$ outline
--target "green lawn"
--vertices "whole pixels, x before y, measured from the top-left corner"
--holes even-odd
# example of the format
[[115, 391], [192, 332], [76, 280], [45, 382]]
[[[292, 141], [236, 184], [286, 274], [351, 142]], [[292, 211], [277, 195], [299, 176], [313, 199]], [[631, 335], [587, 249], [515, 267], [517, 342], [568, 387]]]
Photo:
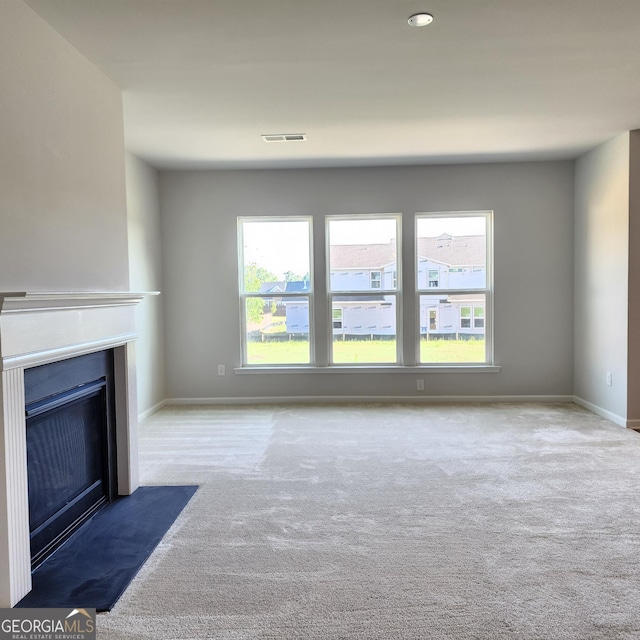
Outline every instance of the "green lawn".
[[248, 364], [258, 365], [281, 364], [309, 364], [309, 342], [300, 340], [290, 340], [288, 341], [247, 342], [247, 356]]
[[[439, 363], [454, 363], [463, 362], [476, 363], [485, 361], [485, 340], [448, 340], [436, 339], [427, 341], [423, 339], [420, 343], [420, 355], [422, 364]], [[334, 362], [344, 364], [392, 363], [396, 362], [396, 342], [391, 340], [335, 340], [334, 345]], [[309, 364], [309, 342], [300, 340], [291, 341], [247, 342], [248, 364], [258, 365], [281, 364]]]
[[455, 340], [434, 339], [430, 340], [421, 339], [420, 344], [420, 359], [422, 364], [439, 363], [456, 363], [460, 362], [473, 363], [480, 363], [485, 362], [485, 339]]

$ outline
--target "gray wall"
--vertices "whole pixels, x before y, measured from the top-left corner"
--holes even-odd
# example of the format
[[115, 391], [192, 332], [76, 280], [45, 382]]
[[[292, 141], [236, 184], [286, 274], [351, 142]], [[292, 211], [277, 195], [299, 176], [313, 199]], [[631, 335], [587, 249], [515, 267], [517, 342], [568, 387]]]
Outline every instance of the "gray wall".
[[[323, 170], [160, 172], [160, 194], [163, 234], [163, 278], [166, 316], [167, 395], [171, 398], [218, 398], [314, 396], [416, 396], [415, 377], [426, 378], [426, 395], [443, 396], [457, 395], [522, 396], [573, 394], [573, 188], [574, 166], [572, 162], [482, 164], [481, 165]], [[236, 375], [229, 371], [240, 363], [239, 307], [237, 297], [236, 217], [242, 215], [312, 215], [321, 220], [325, 214], [402, 212], [406, 241], [410, 236], [414, 212], [476, 210], [495, 210], [495, 362], [503, 367], [501, 373], [400, 375], [396, 374]], [[227, 365], [227, 377], [217, 377], [217, 364]]]
[[[127, 154], [126, 163], [130, 284], [132, 291], [162, 291], [161, 270], [161, 238], [159, 212], [157, 172], [144, 162], [131, 154]], [[147, 296], [136, 308], [136, 327], [138, 335], [136, 346], [138, 396], [138, 410], [142, 416], [147, 415], [165, 399], [165, 375], [163, 301], [162, 296]]]
[[[629, 268], [629, 171], [630, 135], [626, 133], [593, 150], [579, 159], [576, 164], [575, 197], [575, 280], [574, 303], [575, 325], [575, 375], [574, 388], [577, 398], [611, 414], [621, 420], [627, 419], [627, 352]], [[607, 387], [606, 372], [612, 373], [612, 385]]]
[[105, 75], [92, 65], [20, 0], [3, 0], [0, 4], [0, 84], [1, 89], [0, 146], [0, 291], [128, 290], [128, 267], [123, 125], [121, 92]]

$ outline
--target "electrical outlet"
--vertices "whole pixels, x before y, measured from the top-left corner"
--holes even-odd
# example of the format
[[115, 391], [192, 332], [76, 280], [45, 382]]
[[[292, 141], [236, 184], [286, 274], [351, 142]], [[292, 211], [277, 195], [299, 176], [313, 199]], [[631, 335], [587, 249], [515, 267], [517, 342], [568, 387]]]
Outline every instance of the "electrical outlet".
[[218, 375], [221, 376], [225, 376], [226, 374], [225, 365], [223, 364], [219, 364], [218, 367]]
[[611, 372], [607, 372], [606, 375], [606, 382], [607, 386], [612, 386], [612, 376]]
[[424, 379], [417, 379], [416, 382], [416, 390], [419, 391], [424, 391], [425, 388], [424, 383]]

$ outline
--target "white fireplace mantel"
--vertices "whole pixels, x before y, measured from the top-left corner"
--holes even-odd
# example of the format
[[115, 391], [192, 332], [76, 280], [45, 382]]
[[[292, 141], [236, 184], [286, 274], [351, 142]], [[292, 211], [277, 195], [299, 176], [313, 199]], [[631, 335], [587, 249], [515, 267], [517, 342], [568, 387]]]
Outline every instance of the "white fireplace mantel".
[[31, 560], [29, 536], [24, 369], [106, 349], [114, 349], [118, 493], [123, 496], [132, 493], [138, 486], [136, 381], [134, 344], [135, 338], [135, 306], [148, 294], [123, 292], [0, 292], [0, 607], [12, 607], [31, 590]]

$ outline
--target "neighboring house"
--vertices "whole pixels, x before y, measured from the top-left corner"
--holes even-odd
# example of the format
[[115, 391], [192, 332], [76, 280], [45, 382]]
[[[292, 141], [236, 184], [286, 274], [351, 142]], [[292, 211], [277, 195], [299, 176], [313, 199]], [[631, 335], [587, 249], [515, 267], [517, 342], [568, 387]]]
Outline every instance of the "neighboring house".
[[422, 290], [433, 289], [435, 294], [420, 295], [420, 334], [428, 337], [451, 336], [484, 337], [485, 317], [485, 300], [482, 294], [441, 295], [436, 292], [442, 290], [484, 288], [486, 281], [486, 242], [484, 236], [453, 236], [449, 234], [443, 234], [437, 237], [418, 237], [418, 269], [417, 274], [418, 288]]
[[396, 312], [393, 297], [381, 295], [373, 296], [339, 296], [333, 296], [333, 307], [332, 311], [333, 321], [333, 334], [345, 336], [350, 335], [375, 336], [394, 336], [396, 332]]
[[[307, 296], [301, 296], [299, 297], [288, 297], [284, 299], [286, 310], [286, 330], [289, 335], [299, 334], [309, 334], [309, 305]], [[309, 289], [309, 281], [295, 281], [286, 283], [286, 293], [308, 293]]]
[[397, 282], [395, 243], [381, 244], [332, 245], [330, 249], [330, 262], [332, 269], [330, 275], [330, 287], [332, 291], [361, 291], [387, 289], [395, 289]]
[[486, 280], [486, 248], [484, 236], [461, 236], [455, 237], [448, 234], [433, 238], [425, 237], [418, 238], [418, 289], [434, 288], [445, 289], [465, 289], [483, 287]]
[[[451, 289], [463, 291], [486, 286], [486, 252], [484, 236], [456, 236], [444, 234], [438, 237], [418, 238], [417, 281], [418, 289], [434, 291], [420, 296], [420, 334], [429, 337], [484, 337], [485, 317], [485, 302], [483, 293], [470, 293], [452, 294]], [[330, 249], [330, 289], [332, 293], [332, 314], [333, 334], [347, 336], [393, 336], [396, 332], [395, 296], [385, 295], [384, 291], [397, 290], [397, 277], [395, 243], [381, 244], [334, 245]], [[286, 329], [288, 334], [308, 333], [309, 323], [308, 298], [294, 298], [277, 299], [286, 309]], [[286, 292], [307, 291], [308, 282], [287, 282], [285, 288]], [[277, 283], [266, 283], [265, 293], [275, 292]], [[371, 291], [372, 296], [349, 295], [349, 293]], [[450, 293], [438, 293], [447, 289]]]
[[309, 281], [296, 281], [292, 282], [280, 281], [269, 281], [261, 284], [259, 291], [262, 295], [262, 308], [263, 314], [261, 320], [257, 323], [247, 323], [247, 327], [254, 338], [269, 335], [274, 338], [280, 338], [297, 334], [309, 334], [309, 318], [308, 299], [304, 296], [282, 296], [283, 293], [304, 293], [309, 291]]
[[273, 315], [283, 315], [285, 311], [285, 307], [282, 298], [279, 294], [283, 293], [286, 289], [287, 282], [283, 281], [271, 281], [260, 284], [259, 293], [263, 294], [264, 309], [265, 313], [273, 313]]
[[335, 292], [355, 292], [368, 291], [381, 293], [366, 296], [332, 295], [333, 335], [376, 336], [394, 336], [396, 332], [396, 319], [395, 296], [385, 296], [381, 291], [397, 289], [397, 279], [395, 243], [379, 244], [332, 245], [330, 251], [330, 262], [332, 269], [330, 273], [330, 291]]

